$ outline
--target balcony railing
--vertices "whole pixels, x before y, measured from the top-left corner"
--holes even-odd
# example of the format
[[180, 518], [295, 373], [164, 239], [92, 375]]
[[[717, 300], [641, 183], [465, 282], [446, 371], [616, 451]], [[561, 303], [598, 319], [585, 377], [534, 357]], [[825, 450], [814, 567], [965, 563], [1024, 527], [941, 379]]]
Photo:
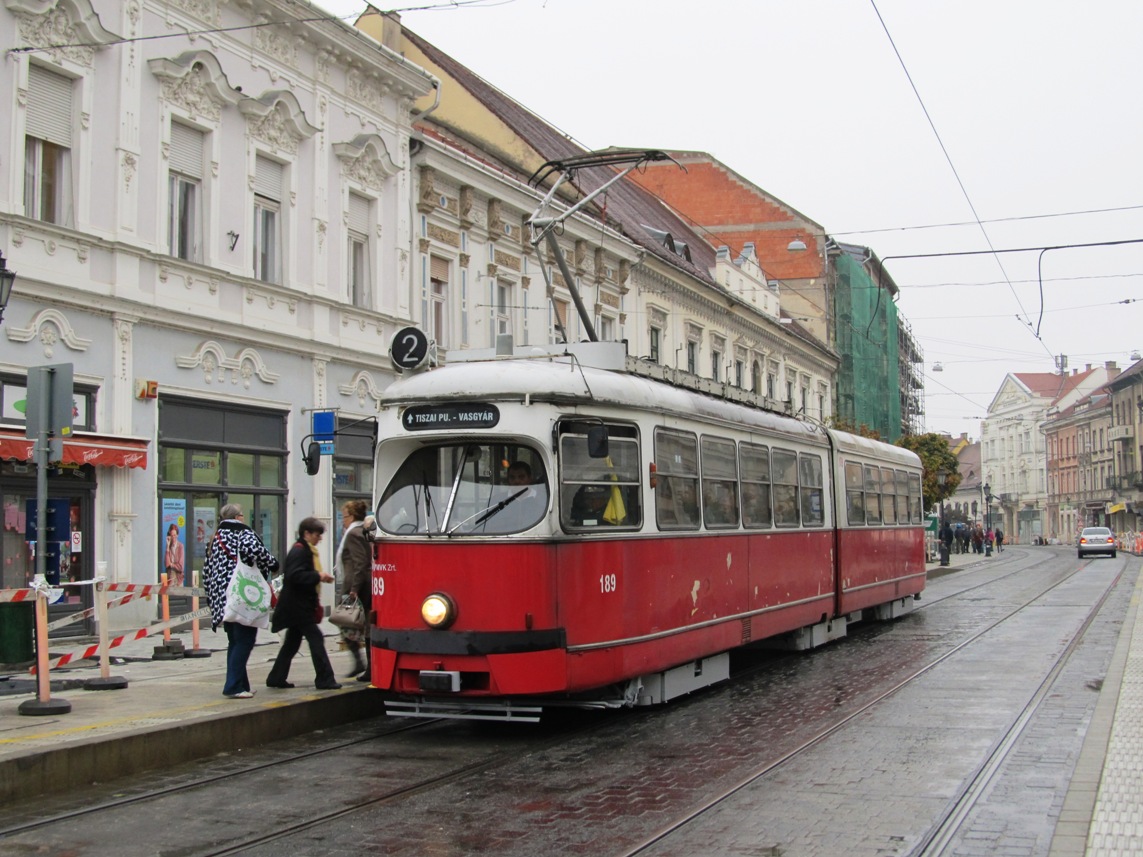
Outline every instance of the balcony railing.
[[1129, 425], [1119, 425], [1110, 427], [1107, 432], [1108, 439], [1112, 441], [1121, 440], [1131, 440], [1134, 435], [1133, 426]]
[[1107, 478], [1107, 486], [1112, 489], [1118, 491], [1127, 491], [1135, 489], [1143, 489], [1143, 473], [1138, 472], [1114, 475]]

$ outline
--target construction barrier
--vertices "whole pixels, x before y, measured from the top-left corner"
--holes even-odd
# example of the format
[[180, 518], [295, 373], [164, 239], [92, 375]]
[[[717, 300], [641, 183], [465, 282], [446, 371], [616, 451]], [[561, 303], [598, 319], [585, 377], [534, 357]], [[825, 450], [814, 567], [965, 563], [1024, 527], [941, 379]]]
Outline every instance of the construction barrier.
[[[28, 588], [0, 590], [0, 603], [35, 601], [36, 660], [28, 671], [37, 677], [37, 698], [19, 706], [20, 714], [37, 715], [70, 713], [70, 703], [50, 696], [50, 671], [77, 661], [99, 657], [100, 677], [85, 682], [87, 689], [118, 689], [127, 687], [127, 680], [110, 675], [109, 651], [121, 645], [160, 633], [164, 635], [164, 646], [156, 648], [155, 658], [193, 656], [209, 656], [212, 652], [199, 648], [199, 620], [211, 616], [209, 607], [199, 609], [199, 598], [208, 595], [204, 589], [194, 586], [172, 587], [164, 576], [161, 584], [110, 583], [103, 576], [87, 581], [68, 582], [67, 587], [93, 586], [94, 606], [48, 623], [48, 600], [58, 596], [59, 587], [52, 587], [45, 581], [37, 580]], [[161, 598], [162, 621], [110, 638], [107, 629], [107, 610], [137, 599], [155, 597]], [[95, 615], [99, 641], [52, 658], [48, 649], [48, 632], [87, 619]], [[192, 628], [193, 649], [184, 652], [181, 641], [171, 641], [171, 629], [189, 624]], [[191, 597], [191, 611], [171, 618], [169, 600], [172, 595]], [[124, 593], [116, 598], [109, 598], [109, 593]]]

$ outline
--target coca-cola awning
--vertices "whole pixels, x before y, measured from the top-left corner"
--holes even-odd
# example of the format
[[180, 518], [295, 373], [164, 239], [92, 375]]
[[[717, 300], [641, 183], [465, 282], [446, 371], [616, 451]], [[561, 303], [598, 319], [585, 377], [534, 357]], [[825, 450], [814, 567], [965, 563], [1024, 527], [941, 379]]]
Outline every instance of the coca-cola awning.
[[[77, 433], [63, 440], [63, 463], [68, 464], [146, 468], [149, 441], [142, 439], [84, 433]], [[0, 458], [31, 461], [34, 442], [21, 434], [0, 431]]]

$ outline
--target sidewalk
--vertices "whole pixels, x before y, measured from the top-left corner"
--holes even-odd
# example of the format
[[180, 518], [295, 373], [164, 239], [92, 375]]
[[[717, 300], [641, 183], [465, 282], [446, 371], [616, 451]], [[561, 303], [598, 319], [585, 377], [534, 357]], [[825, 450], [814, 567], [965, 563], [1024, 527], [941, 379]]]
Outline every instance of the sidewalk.
[[[71, 712], [37, 717], [19, 714], [19, 704], [36, 697], [36, 679], [25, 670], [0, 676], [0, 802], [65, 790], [257, 745], [382, 714], [384, 707], [380, 693], [370, 691], [368, 683], [341, 678], [342, 690], [318, 691], [313, 688], [313, 670], [305, 644], [293, 662], [290, 678], [298, 687], [286, 690], [268, 689], [264, 683], [280, 644], [277, 635], [261, 630], [247, 669], [256, 697], [244, 701], [222, 697], [226, 665], [226, 638], [223, 633], [202, 632], [199, 645], [214, 652], [211, 657], [153, 661], [154, 647], [162, 644], [161, 636], [126, 643], [113, 651], [111, 676], [127, 679], [127, 688], [112, 690], [84, 690], [85, 682], [100, 675], [97, 661], [81, 661], [51, 672], [51, 701], [68, 701]], [[327, 650], [339, 677], [348, 669], [350, 655], [340, 650], [335, 628], [323, 623]], [[53, 655], [84, 642], [61, 640], [50, 644]], [[190, 634], [171, 634], [191, 648]]]

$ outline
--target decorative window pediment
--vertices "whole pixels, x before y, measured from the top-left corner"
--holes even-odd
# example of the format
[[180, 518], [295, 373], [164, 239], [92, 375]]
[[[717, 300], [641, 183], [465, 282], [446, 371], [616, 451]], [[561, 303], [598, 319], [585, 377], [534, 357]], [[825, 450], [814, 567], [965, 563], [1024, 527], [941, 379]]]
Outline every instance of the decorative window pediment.
[[350, 142], [334, 144], [332, 148], [335, 155], [341, 160], [346, 177], [355, 180], [368, 187], [380, 189], [386, 180], [400, 170], [400, 166], [394, 162], [389, 153], [383, 138], [376, 134], [362, 134], [355, 137]]
[[240, 101], [238, 105], [240, 111], [247, 116], [251, 124], [251, 135], [285, 152], [297, 153], [299, 141], [312, 137], [319, 129], [308, 122], [296, 97], [292, 92], [285, 90], [270, 90], [258, 98], [247, 98]]
[[217, 58], [209, 50], [188, 51], [173, 59], [158, 58], [147, 61], [151, 72], [160, 79], [164, 99], [177, 105], [185, 110], [191, 118], [203, 117], [218, 122], [222, 106], [237, 104], [242, 97], [242, 93], [231, 86]]
[[96, 47], [119, 41], [121, 37], [103, 27], [98, 14], [89, 0], [4, 0], [6, 7], [17, 17], [21, 39], [29, 46], [43, 49], [55, 61], [66, 59], [91, 68]]

